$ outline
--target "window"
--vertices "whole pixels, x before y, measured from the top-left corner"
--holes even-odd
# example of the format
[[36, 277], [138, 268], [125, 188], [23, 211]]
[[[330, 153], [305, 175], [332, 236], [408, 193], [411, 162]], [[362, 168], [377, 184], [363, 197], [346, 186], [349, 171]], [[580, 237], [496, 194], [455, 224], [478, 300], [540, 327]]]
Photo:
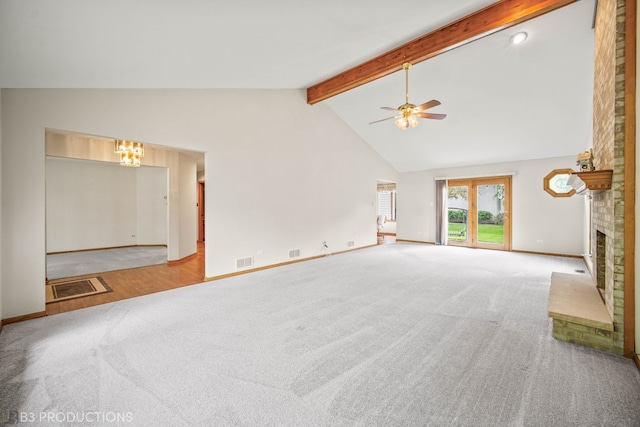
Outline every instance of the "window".
[[574, 170], [568, 169], [555, 169], [543, 178], [543, 187], [545, 191], [554, 197], [569, 197], [575, 194], [577, 192], [568, 184], [568, 180]]
[[385, 215], [387, 220], [396, 220], [396, 191], [378, 191], [378, 215]]

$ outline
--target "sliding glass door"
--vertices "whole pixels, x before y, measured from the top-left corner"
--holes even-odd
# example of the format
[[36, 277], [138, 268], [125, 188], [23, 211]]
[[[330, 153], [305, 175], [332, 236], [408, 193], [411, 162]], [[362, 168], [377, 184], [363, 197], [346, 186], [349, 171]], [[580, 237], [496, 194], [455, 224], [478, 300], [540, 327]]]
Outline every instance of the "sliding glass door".
[[458, 180], [451, 180], [448, 184], [448, 244], [491, 249], [509, 250], [511, 246], [511, 223], [510, 219], [511, 177], [496, 177], [494, 178], [485, 178]]
[[449, 244], [453, 244], [469, 246], [469, 191], [471, 184], [469, 181], [449, 181], [448, 186], [448, 199], [447, 203], [448, 213], [447, 217], [448, 221], [448, 238]]

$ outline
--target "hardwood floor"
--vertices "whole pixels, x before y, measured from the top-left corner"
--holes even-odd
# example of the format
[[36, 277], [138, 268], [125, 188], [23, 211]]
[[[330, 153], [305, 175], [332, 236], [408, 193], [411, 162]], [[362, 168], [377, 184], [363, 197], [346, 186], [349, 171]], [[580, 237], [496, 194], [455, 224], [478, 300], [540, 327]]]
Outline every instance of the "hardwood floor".
[[396, 241], [396, 236], [395, 234], [391, 234], [380, 233], [378, 236], [377, 243], [378, 245], [383, 244], [388, 244], [395, 243]]
[[[205, 260], [204, 243], [198, 243], [196, 256], [179, 262], [92, 274], [73, 277], [80, 278], [100, 276], [113, 291], [110, 292], [46, 304], [46, 315], [52, 315], [135, 297], [200, 283], [204, 282], [204, 268]], [[384, 239], [378, 238], [378, 244], [387, 244], [396, 242], [396, 235], [385, 235]], [[50, 285], [63, 281], [67, 281], [71, 278], [49, 280]]]
[[[183, 261], [169, 264], [158, 265], [79, 276], [76, 278], [100, 276], [113, 291], [74, 299], [46, 304], [46, 315], [51, 315], [107, 303], [177, 288], [204, 282], [204, 266], [205, 262], [204, 249], [204, 243], [198, 243], [196, 256]], [[66, 281], [70, 278], [50, 280], [49, 284], [61, 281]]]

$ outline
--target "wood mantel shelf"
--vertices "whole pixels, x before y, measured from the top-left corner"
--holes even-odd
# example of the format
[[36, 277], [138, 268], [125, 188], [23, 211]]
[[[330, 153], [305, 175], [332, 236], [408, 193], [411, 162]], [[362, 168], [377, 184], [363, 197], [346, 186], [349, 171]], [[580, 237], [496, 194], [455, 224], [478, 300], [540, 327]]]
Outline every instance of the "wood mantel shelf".
[[594, 191], [598, 191], [607, 190], [611, 189], [612, 182], [612, 178], [613, 170], [607, 170], [588, 171], [582, 172], [572, 172], [576, 175], [584, 182], [588, 190]]

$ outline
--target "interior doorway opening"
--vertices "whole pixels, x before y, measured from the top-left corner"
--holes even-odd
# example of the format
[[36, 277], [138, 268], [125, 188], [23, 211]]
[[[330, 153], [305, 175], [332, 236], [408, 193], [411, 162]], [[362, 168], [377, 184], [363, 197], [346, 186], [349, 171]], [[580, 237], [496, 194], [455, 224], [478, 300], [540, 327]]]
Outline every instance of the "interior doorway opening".
[[396, 218], [397, 204], [396, 183], [391, 181], [381, 180], [377, 181], [376, 211], [377, 215], [376, 219], [377, 229], [377, 244], [383, 244], [395, 242], [396, 236]]
[[[116, 257], [107, 268], [87, 265], [87, 271], [66, 273], [59, 278], [46, 281], [45, 286], [52, 286], [63, 281], [83, 279], [87, 276], [100, 276], [112, 291], [95, 295], [73, 294], [72, 299], [47, 304], [47, 313], [52, 314], [203, 282], [205, 255], [203, 242], [198, 242], [199, 217], [204, 218], [204, 202], [200, 214], [195, 206], [199, 204], [197, 183], [204, 180], [204, 153], [145, 143], [145, 156], [142, 167], [125, 168], [118, 164], [114, 148], [114, 139], [64, 131], [47, 129], [45, 133], [45, 145], [47, 190], [45, 202], [45, 269], [47, 269], [47, 253], [85, 253], [134, 248], [143, 249], [154, 246], [162, 246], [164, 250], [162, 263], [152, 262], [144, 266], [136, 260], [136, 268]], [[100, 265], [110, 260], [101, 259]], [[49, 172], [57, 172], [53, 178]]]

